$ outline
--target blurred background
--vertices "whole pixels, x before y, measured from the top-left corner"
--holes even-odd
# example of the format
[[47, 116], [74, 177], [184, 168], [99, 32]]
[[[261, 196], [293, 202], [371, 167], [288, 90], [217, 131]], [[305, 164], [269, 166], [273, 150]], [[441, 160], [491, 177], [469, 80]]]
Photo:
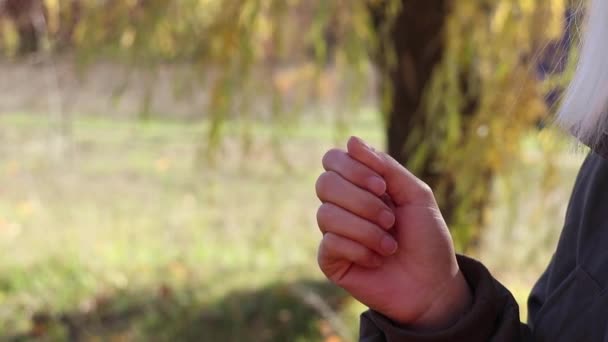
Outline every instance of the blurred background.
[[572, 184], [586, 151], [552, 126], [551, 118], [576, 61], [579, 28], [584, 22], [584, 0], [333, 0], [0, 0], [0, 341], [356, 341], [359, 315], [365, 308], [325, 280], [315, 264], [317, 243], [315, 181], [321, 171], [320, 158], [331, 146], [343, 147], [349, 135], [358, 135], [390, 153], [433, 187], [458, 249], [482, 260], [516, 295], [524, 321], [526, 295], [550, 258], [558, 237]]

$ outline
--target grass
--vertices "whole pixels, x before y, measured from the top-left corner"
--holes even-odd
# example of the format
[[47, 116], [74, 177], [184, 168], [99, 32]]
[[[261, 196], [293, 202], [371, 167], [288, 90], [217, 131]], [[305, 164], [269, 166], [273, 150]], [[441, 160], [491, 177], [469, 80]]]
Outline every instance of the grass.
[[[207, 124], [154, 120], [145, 123], [97, 117], [74, 116], [67, 139], [58, 139], [58, 124], [50, 117], [20, 113], [0, 116], [0, 249], [0, 339], [52, 341], [56, 340], [229, 341], [329, 341], [352, 340], [356, 336], [357, 316], [363, 307], [326, 282], [317, 269], [315, 252], [319, 237], [316, 232], [314, 182], [321, 170], [319, 161], [325, 150], [351, 134], [364, 136], [375, 145], [382, 146], [382, 127], [371, 110], [355, 115], [351, 127], [337, 133], [330, 122], [310, 117], [289, 128], [253, 122], [251, 144], [244, 149], [237, 138], [244, 128], [234, 123], [226, 123], [227, 140], [217, 151], [214, 165], [195, 157], [203, 145]], [[541, 178], [543, 140], [533, 136], [523, 144], [529, 160], [497, 184], [493, 223], [479, 254], [515, 292], [521, 302], [550, 251], [559, 226], [547, 221], [538, 238], [530, 238], [524, 227], [539, 211], [553, 218], [562, 206], [540, 207], [518, 202], [518, 197], [545, 202], [537, 184]], [[560, 151], [562, 159], [556, 178], [565, 182], [552, 196], [565, 205], [568, 188], [580, 159]], [[512, 255], [508, 242], [518, 244], [516, 250], [539, 250], [541, 244], [544, 255], [522, 255], [518, 262], [525, 264], [533, 257], [539, 266], [518, 269], [518, 264], [504, 262]], [[503, 203], [515, 203], [519, 215], [511, 215], [510, 206]], [[535, 242], [524, 249], [522, 239]]]
[[[320, 157], [336, 137], [330, 123], [304, 122], [278, 136], [286, 143], [277, 151], [272, 128], [258, 123], [252, 128], [257, 137], [246, 153], [232, 137], [241, 129], [234, 124], [227, 124], [228, 140], [218, 151], [215, 167], [195, 159], [207, 128], [205, 124], [166, 121], [132, 122], [86, 117], [74, 117], [68, 142], [58, 140], [56, 123], [42, 116], [22, 114], [0, 116], [0, 190], [0, 247], [4, 251], [0, 263], [0, 337], [65, 339], [74, 334], [85, 341], [100, 338], [147, 340], [219, 340], [244, 340], [312, 340], [341, 335], [354, 336], [356, 315], [361, 308], [345, 299], [344, 294], [324, 282], [316, 266], [315, 249], [318, 241], [314, 213], [317, 202], [314, 195], [314, 180], [320, 172]], [[380, 126], [363, 113], [351, 130], [380, 143]], [[338, 298], [325, 311], [306, 302], [302, 293], [316, 293], [322, 290]], [[282, 153], [290, 167], [280, 163], [276, 153]], [[105, 318], [129, 324], [103, 324]], [[260, 331], [251, 331], [251, 320], [256, 321]]]

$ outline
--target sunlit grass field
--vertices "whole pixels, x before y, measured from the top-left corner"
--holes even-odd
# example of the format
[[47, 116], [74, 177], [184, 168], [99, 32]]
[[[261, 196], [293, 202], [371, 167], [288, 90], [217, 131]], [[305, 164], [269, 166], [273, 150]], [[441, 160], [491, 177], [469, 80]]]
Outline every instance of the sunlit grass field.
[[[337, 130], [330, 120], [310, 116], [289, 127], [259, 123], [252, 124], [252, 139], [241, 139], [243, 126], [226, 122], [225, 143], [215, 148], [213, 163], [201, 152], [206, 145], [206, 123], [159, 120], [136, 121], [74, 115], [68, 128], [51, 118], [43, 115], [16, 113], [0, 117], [0, 340], [172, 341], [336, 341], [356, 339], [358, 314], [364, 308], [324, 281], [316, 265], [316, 247], [320, 237], [316, 229], [314, 183], [321, 170], [319, 159], [328, 148], [342, 143], [351, 134], [360, 135], [377, 146], [383, 146], [382, 125], [372, 110], [353, 115], [349, 128]], [[513, 290], [522, 303], [532, 282], [548, 258], [560, 227], [564, 208], [577, 169], [584, 155], [570, 151], [568, 144], [552, 136], [534, 134], [522, 144], [522, 158], [491, 190], [495, 195], [484, 243], [477, 253]], [[543, 152], [549, 139], [554, 151], [558, 151], [554, 182], [547, 186]]]

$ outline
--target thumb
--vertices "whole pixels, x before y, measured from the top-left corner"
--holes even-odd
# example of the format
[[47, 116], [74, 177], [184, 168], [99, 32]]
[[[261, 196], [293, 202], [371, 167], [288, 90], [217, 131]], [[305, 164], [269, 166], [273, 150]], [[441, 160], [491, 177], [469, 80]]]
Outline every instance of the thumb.
[[387, 185], [387, 192], [397, 207], [407, 204], [417, 204], [426, 205], [435, 201], [432, 192], [428, 186], [390, 156], [386, 153], [378, 152], [359, 138], [353, 136], [348, 141], [347, 146], [348, 154], [354, 159], [365, 165], [383, 177]]

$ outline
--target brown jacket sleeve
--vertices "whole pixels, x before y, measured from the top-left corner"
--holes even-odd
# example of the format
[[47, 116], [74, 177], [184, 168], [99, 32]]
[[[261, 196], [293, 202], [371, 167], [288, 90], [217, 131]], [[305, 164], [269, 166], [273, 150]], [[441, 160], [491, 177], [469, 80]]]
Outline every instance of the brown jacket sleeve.
[[415, 332], [398, 325], [380, 313], [370, 310], [362, 314], [360, 326], [360, 342], [396, 342], [407, 341], [418, 342], [459, 341], [473, 342], [532, 341], [530, 328], [524, 324], [520, 323], [518, 304], [508, 290], [498, 282], [482, 264], [470, 258], [459, 255], [457, 257], [459, 265], [474, 295], [473, 305], [456, 324], [445, 330], [432, 332]]

